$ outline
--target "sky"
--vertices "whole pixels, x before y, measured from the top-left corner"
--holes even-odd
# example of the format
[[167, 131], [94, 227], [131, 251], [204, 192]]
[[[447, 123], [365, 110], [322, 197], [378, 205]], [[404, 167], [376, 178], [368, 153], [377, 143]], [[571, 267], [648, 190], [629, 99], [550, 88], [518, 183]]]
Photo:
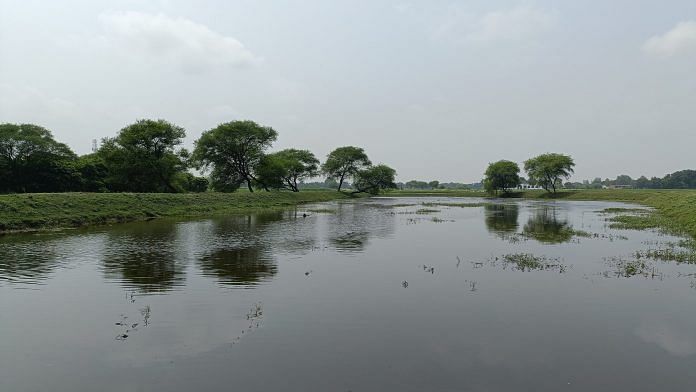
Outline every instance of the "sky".
[[479, 181], [488, 163], [503, 159], [520, 162], [539, 153], [556, 152], [572, 155], [576, 163], [574, 180], [632, 175], [661, 176], [680, 169], [696, 169], [696, 2], [623, 0], [543, 1], [357, 1], [221, 1], [0, 0], [0, 122], [33, 123], [44, 126], [79, 154], [90, 153], [92, 140], [115, 136], [121, 128], [141, 118], [163, 118], [187, 129], [185, 145], [189, 149], [202, 132], [224, 122], [247, 119], [275, 128], [280, 135], [272, 150], [294, 147], [310, 149], [322, 160], [333, 148], [346, 145], [362, 146], [374, 163], [385, 163], [397, 169], [399, 180]]

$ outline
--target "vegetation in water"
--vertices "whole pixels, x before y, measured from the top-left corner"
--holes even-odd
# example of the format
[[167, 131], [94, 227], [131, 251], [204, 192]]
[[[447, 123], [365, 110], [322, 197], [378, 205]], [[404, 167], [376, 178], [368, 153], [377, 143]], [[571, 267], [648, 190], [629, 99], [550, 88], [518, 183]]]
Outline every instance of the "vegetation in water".
[[502, 260], [506, 263], [514, 265], [515, 268], [521, 271], [544, 270], [557, 270], [561, 272], [565, 272], [565, 268], [561, 263], [559, 258], [549, 258], [542, 256], [537, 256], [527, 253], [515, 253], [513, 254], [507, 254], [502, 256]]

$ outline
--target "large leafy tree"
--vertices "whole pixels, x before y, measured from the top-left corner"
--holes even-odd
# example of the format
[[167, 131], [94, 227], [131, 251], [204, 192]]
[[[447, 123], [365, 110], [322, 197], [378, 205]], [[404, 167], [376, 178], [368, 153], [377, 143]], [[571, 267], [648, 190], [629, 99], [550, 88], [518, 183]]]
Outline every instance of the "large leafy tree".
[[508, 193], [512, 189], [520, 185], [521, 180], [519, 176], [520, 169], [516, 162], [506, 160], [500, 160], [489, 165], [485, 173], [484, 184], [485, 189], [490, 193], [494, 193], [500, 190], [504, 193]]
[[396, 171], [387, 165], [380, 164], [359, 171], [355, 174], [355, 178], [353, 186], [355, 190], [351, 193], [368, 193], [376, 195], [383, 190], [396, 188], [395, 179]]
[[75, 167], [76, 156], [67, 145], [56, 141], [49, 130], [33, 124], [6, 124], [0, 124], [0, 192], [54, 192], [74, 190], [79, 185], [79, 174]]
[[261, 160], [256, 170], [259, 182], [265, 186], [277, 189], [285, 188], [297, 193], [299, 190], [297, 182], [318, 175], [319, 163], [314, 154], [307, 150], [287, 149], [264, 156]]
[[107, 186], [112, 191], [149, 192], [177, 192], [181, 190], [176, 185], [176, 180], [186, 169], [186, 163], [187, 151], [177, 148], [182, 142], [185, 132], [183, 128], [163, 120], [140, 120], [135, 123], [123, 128], [115, 138], [105, 139], [99, 153], [108, 171]]
[[567, 179], [574, 171], [575, 164], [572, 158], [566, 155], [554, 153], [546, 153], [525, 161], [524, 167], [530, 179], [543, 188], [548, 192], [556, 192], [558, 184], [562, 182], [562, 179]]
[[193, 154], [193, 160], [199, 168], [212, 169], [211, 177], [213, 188], [220, 191], [234, 191], [245, 181], [250, 192], [253, 192], [253, 184], [260, 184], [264, 186], [257, 178], [254, 171], [264, 155], [264, 151], [277, 139], [277, 132], [270, 127], [261, 126], [252, 121], [235, 121], [221, 124], [214, 128], [203, 133], [196, 145]]
[[336, 149], [329, 154], [326, 161], [322, 166], [322, 172], [329, 177], [338, 181], [338, 190], [340, 191], [345, 180], [354, 176], [362, 169], [366, 168], [372, 164], [362, 148], [351, 146], [344, 146]]

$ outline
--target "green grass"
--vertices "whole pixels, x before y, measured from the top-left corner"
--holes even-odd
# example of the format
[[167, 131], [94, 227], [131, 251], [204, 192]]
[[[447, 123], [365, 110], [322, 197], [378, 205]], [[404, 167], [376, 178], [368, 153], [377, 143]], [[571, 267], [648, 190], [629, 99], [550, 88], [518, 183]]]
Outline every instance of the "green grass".
[[348, 197], [347, 195], [334, 191], [305, 191], [297, 193], [287, 192], [259, 192], [167, 194], [97, 193], [16, 194], [12, 195], [0, 195], [0, 232], [29, 231], [143, 220], [161, 217], [181, 217], [232, 214], [287, 208], [298, 204], [328, 201]]
[[[696, 190], [655, 190], [621, 189], [602, 189], [600, 190], [578, 190], [560, 191], [555, 195], [539, 190], [526, 191], [513, 193], [510, 197], [533, 199], [583, 200], [592, 201], [616, 201], [634, 203], [650, 207], [655, 209], [647, 213], [636, 214], [635, 211], [605, 211], [611, 213], [619, 213], [619, 215], [609, 218], [614, 228], [631, 229], [647, 229], [656, 228], [672, 234], [687, 235], [696, 238]], [[439, 190], [435, 191], [395, 191], [389, 192], [389, 196], [429, 196], [472, 197], [487, 197], [485, 193], [476, 191], [456, 190]]]

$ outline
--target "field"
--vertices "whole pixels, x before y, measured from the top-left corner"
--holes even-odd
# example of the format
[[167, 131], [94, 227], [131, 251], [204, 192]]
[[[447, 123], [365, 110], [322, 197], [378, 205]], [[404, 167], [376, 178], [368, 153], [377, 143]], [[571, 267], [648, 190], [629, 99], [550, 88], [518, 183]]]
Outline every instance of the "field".
[[121, 193], [123, 194], [94, 193], [17, 194], [9, 195], [0, 195], [0, 232], [29, 231], [143, 220], [171, 216], [197, 216], [242, 213], [281, 208], [306, 203], [326, 201], [349, 197], [344, 194], [334, 191], [274, 192], [258, 192], [252, 193], [239, 191], [235, 193], [146, 194]]
[[[555, 196], [542, 191], [535, 190], [514, 193], [510, 197], [538, 199], [547, 198], [574, 200], [618, 201], [634, 203], [654, 208], [654, 212], [646, 214], [619, 213], [609, 218], [616, 227], [632, 228], [637, 229], [658, 228], [674, 234], [683, 234], [696, 238], [696, 190], [643, 190], [621, 189], [603, 189], [599, 190], [579, 190], [559, 191]], [[438, 190], [434, 191], [395, 191], [389, 192], [389, 196], [440, 196], [463, 197], [487, 197], [485, 193], [475, 191], [457, 190]]]

